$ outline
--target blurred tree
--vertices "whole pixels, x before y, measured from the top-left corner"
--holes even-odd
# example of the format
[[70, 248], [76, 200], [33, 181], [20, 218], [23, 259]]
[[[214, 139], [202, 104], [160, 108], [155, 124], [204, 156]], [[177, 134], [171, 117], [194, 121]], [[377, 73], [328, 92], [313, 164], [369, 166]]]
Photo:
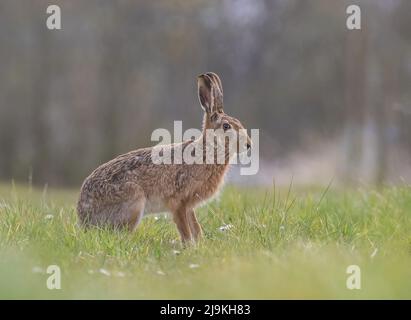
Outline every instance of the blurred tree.
[[[261, 157], [271, 164], [301, 150], [300, 162], [305, 165], [304, 152], [343, 141], [342, 156], [338, 161], [341, 178], [351, 183], [370, 171], [370, 180], [380, 183], [403, 171], [411, 148], [410, 92], [411, 68], [410, 41], [411, 35], [409, 1], [359, 0], [363, 10], [363, 31], [348, 32], [345, 27], [345, 6], [352, 1], [306, 0], [225, 0], [220, 2], [171, 0], [154, 2], [125, 0], [119, 2], [91, 0], [86, 2], [55, 0], [62, 9], [62, 30], [48, 31], [45, 25], [47, 1], [2, 0], [0, 4], [0, 108], [0, 179], [26, 180], [31, 167], [35, 183], [78, 184], [98, 164], [128, 150], [149, 145], [151, 132], [158, 127], [173, 128], [173, 120], [183, 120], [184, 128], [198, 127], [202, 117], [196, 94], [196, 76], [205, 71], [217, 71], [223, 78], [227, 112], [239, 117], [247, 127], [260, 129]], [[331, 156], [323, 161], [335, 161]]]

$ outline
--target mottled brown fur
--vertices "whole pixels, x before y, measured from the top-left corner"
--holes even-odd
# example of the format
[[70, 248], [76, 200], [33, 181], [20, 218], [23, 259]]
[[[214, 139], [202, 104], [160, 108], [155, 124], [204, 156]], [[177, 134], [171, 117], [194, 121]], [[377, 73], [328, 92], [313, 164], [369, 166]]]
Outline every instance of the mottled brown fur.
[[[201, 236], [201, 229], [194, 212], [195, 207], [206, 201], [216, 194], [222, 185], [228, 168], [228, 153], [224, 164], [188, 164], [184, 162], [180, 164], [157, 164], [153, 163], [151, 154], [152, 148], [143, 148], [121, 155], [97, 168], [85, 180], [82, 186], [77, 208], [79, 219], [83, 226], [96, 225], [108, 225], [116, 227], [123, 227], [134, 230], [144, 214], [165, 211], [171, 212], [183, 242], [198, 240]], [[220, 129], [224, 123], [228, 123], [236, 132], [243, 127], [238, 120], [225, 114], [223, 110], [223, 95], [221, 81], [215, 73], [207, 73], [198, 77], [198, 90], [200, 103], [205, 111], [203, 126], [203, 135], [198, 139], [168, 146], [172, 150], [186, 147], [191, 144], [205, 144], [205, 129]]]

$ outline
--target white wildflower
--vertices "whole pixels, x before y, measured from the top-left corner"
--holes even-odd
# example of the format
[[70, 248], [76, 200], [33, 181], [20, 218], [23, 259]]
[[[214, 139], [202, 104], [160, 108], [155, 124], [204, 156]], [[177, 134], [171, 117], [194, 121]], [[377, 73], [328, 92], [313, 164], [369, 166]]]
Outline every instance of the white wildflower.
[[111, 276], [111, 274], [108, 270], [101, 268], [99, 270], [100, 273], [107, 276]]
[[220, 226], [219, 229], [219, 230], [223, 232], [226, 231], [227, 231], [233, 228], [233, 225], [229, 224], [225, 224], [227, 225]]

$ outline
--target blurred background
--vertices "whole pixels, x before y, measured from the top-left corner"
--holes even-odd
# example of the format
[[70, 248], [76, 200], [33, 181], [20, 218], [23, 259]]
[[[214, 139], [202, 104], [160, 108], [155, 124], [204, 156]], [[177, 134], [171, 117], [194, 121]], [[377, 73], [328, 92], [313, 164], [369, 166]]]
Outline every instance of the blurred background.
[[[96, 0], [82, 1], [0, 0], [0, 181], [31, 181], [36, 185], [69, 186], [79, 187], [83, 179], [98, 165], [121, 153], [153, 144], [149, 138], [155, 128], [173, 129], [173, 120], [182, 120], [184, 129], [201, 127], [202, 112], [197, 99], [196, 75], [208, 71], [217, 72], [223, 80], [226, 112], [240, 119], [246, 127], [260, 129], [260, 173], [253, 177], [237, 176], [235, 168], [231, 175], [231, 182], [270, 185], [275, 177], [276, 184], [325, 185], [331, 182], [343, 185], [398, 183], [411, 179], [411, 0], [373, 0], [355, 1], [362, 8], [362, 31], [349, 31], [346, 27], [346, 7], [354, 1], [331, 0], [190, 0], [143, 1], [139, 0], [110, 1]], [[51, 4], [59, 5], [62, 12], [62, 30], [49, 31], [46, 27], [46, 7]]]

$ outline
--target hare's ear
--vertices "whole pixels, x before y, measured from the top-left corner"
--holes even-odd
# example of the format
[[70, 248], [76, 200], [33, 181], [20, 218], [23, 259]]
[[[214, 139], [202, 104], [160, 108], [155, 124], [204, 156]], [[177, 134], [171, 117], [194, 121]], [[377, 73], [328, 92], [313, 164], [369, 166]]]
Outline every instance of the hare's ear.
[[215, 112], [223, 112], [223, 91], [221, 81], [217, 74], [210, 72], [200, 75], [198, 78], [198, 92], [200, 103], [203, 108], [206, 112], [211, 114]]
[[215, 111], [222, 112], [223, 112], [223, 91], [222, 82], [218, 75], [212, 72], [209, 72], [205, 74], [212, 80], [213, 93], [214, 97], [214, 105]]
[[222, 84], [221, 80], [217, 74], [212, 72], [209, 72], [205, 74], [211, 78], [214, 83], [218, 88], [221, 95], [223, 95], [223, 91]]
[[198, 76], [197, 81], [198, 79], [198, 95], [200, 103], [205, 112], [209, 113], [211, 114], [214, 107], [214, 97], [212, 91], [213, 91], [213, 87], [211, 78], [205, 74], [201, 74], [203, 75]]

